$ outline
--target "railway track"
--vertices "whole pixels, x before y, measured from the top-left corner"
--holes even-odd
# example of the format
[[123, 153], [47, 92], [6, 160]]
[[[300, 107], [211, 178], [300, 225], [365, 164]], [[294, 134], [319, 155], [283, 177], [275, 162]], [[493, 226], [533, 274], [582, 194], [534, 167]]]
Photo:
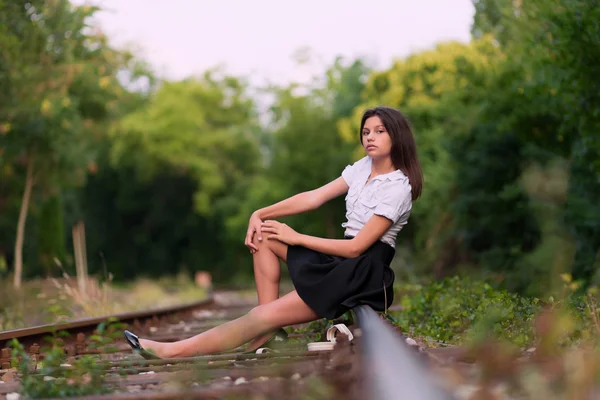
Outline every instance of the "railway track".
[[[284, 348], [260, 354], [245, 354], [239, 349], [223, 354], [180, 359], [146, 360], [131, 352], [122, 335], [123, 329], [131, 329], [145, 337], [163, 341], [173, 341], [191, 336], [247, 312], [255, 304], [229, 293], [216, 292], [206, 300], [181, 306], [81, 320], [59, 325], [50, 325], [0, 332], [0, 399], [24, 398], [19, 393], [48, 398], [77, 395], [87, 399], [213, 399], [220, 398], [301, 399], [336, 399], [342, 396], [346, 399], [451, 399], [427, 368], [427, 354], [408, 344], [395, 330], [368, 307], [360, 307], [354, 310], [355, 323], [347, 326], [328, 327], [321, 323], [289, 327], [290, 343]], [[11, 367], [12, 350], [9, 346], [14, 338], [22, 345], [20, 359], [29, 358], [28, 368], [17, 370]], [[64, 351], [64, 358], [57, 359], [56, 347]], [[54, 350], [46, 345], [49, 336], [55, 345]]]

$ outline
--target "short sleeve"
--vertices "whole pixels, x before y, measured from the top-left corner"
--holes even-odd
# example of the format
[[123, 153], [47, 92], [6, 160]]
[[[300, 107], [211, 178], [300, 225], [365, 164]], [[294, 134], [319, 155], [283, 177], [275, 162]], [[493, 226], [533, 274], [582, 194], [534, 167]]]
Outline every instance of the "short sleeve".
[[383, 194], [379, 200], [374, 211], [374, 214], [386, 217], [394, 223], [398, 222], [404, 215], [408, 215], [410, 213], [412, 206], [412, 199], [411, 186], [406, 182], [391, 181], [383, 190]]
[[341, 175], [345, 181], [348, 186], [351, 186], [356, 177], [364, 164], [366, 160], [366, 156], [351, 165], [347, 165], [342, 172]]

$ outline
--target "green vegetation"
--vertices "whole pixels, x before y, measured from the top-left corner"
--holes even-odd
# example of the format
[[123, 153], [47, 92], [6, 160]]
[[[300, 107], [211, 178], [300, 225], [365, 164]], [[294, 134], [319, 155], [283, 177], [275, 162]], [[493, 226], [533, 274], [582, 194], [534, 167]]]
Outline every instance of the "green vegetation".
[[104, 384], [105, 370], [97, 366], [97, 361], [94, 357], [85, 355], [68, 364], [66, 355], [63, 348], [55, 345], [49, 348], [45, 353], [45, 357], [36, 370], [36, 364], [32, 362], [31, 357], [25, 350], [21, 344], [14, 340], [12, 344], [13, 348], [12, 354], [15, 366], [20, 376], [21, 394], [27, 398], [43, 398], [77, 396], [108, 393], [110, 391]]
[[495, 334], [520, 345], [529, 344], [533, 339], [533, 319], [541, 309], [540, 299], [527, 299], [503, 290], [497, 290], [488, 283], [454, 277], [424, 285], [405, 285], [398, 288], [401, 292], [401, 311], [394, 312], [392, 316], [398, 324], [414, 335], [424, 336], [443, 343], [459, 343], [469, 339], [468, 332], [481, 324], [485, 324]]
[[453, 277], [425, 284], [414, 284], [398, 285], [396, 289], [402, 309], [391, 313], [391, 319], [410, 335], [423, 337], [435, 346], [452, 344], [468, 345], [485, 337], [492, 337], [522, 348], [534, 345], [540, 341], [539, 319], [550, 312], [560, 316], [562, 336], [552, 338], [555, 346], [588, 344], [595, 339], [600, 329], [598, 323], [600, 316], [597, 309], [597, 287], [591, 287], [584, 293], [577, 291], [579, 284], [572, 282], [570, 275], [562, 275], [563, 285], [561, 292], [541, 299], [523, 297], [499, 288], [493, 284], [468, 278]]
[[[12, 351], [12, 366], [19, 373], [20, 393], [27, 398], [39, 398], [79, 396], [108, 393], [113, 390], [106, 382], [107, 373], [105, 364], [98, 356], [87, 354], [76, 357], [70, 357], [65, 350], [64, 343], [67, 333], [63, 331], [52, 332], [45, 338], [45, 342], [40, 349], [40, 353], [44, 354], [43, 360], [38, 360], [27, 352], [21, 343], [14, 338], [11, 343]], [[105, 354], [117, 351], [114, 344], [121, 336], [125, 325], [112, 318], [98, 325], [95, 334], [89, 337], [89, 350], [97, 350]], [[113, 374], [125, 374], [125, 369], [119, 369]]]
[[198, 287], [185, 274], [153, 280], [141, 279], [126, 283], [116, 283], [109, 281], [99, 282], [95, 280], [88, 280], [85, 296], [81, 291], [74, 280], [69, 277], [50, 281], [40, 280], [24, 282], [23, 292], [14, 290], [7, 282], [0, 290], [0, 301], [2, 313], [0, 313], [0, 330], [18, 329], [37, 325], [59, 323], [83, 318], [98, 317], [153, 308], [165, 307], [200, 301], [206, 298], [208, 294], [204, 289]]

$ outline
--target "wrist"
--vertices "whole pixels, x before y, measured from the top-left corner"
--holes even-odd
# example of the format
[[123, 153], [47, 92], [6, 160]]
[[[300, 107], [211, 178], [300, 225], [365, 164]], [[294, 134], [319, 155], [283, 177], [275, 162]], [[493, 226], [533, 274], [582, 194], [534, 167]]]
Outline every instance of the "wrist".
[[306, 243], [305, 238], [306, 240], [306, 235], [299, 233], [297, 233], [297, 236], [295, 241], [295, 245], [306, 247]]

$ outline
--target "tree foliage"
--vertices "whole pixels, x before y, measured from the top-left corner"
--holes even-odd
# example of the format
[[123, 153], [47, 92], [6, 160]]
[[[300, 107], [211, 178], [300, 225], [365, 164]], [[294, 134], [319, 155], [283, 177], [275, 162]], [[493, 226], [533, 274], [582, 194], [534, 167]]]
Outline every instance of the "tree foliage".
[[[35, 206], [56, 195], [57, 188], [74, 184], [81, 184], [93, 162], [95, 137], [101, 133], [102, 125], [113, 114], [116, 97], [122, 89], [116, 75], [121, 63], [118, 54], [107, 46], [105, 36], [89, 31], [88, 20], [98, 9], [90, 6], [74, 6], [66, 0], [0, 3], [0, 46], [3, 50], [0, 68], [0, 110], [0, 124], [3, 137], [2, 148], [3, 161], [15, 167], [3, 170], [9, 180], [15, 174], [23, 180], [22, 192], [14, 253], [15, 286], [20, 287], [22, 264], [21, 256], [26, 221], [30, 202]], [[21, 168], [26, 171], [24, 177], [18, 175]]]

